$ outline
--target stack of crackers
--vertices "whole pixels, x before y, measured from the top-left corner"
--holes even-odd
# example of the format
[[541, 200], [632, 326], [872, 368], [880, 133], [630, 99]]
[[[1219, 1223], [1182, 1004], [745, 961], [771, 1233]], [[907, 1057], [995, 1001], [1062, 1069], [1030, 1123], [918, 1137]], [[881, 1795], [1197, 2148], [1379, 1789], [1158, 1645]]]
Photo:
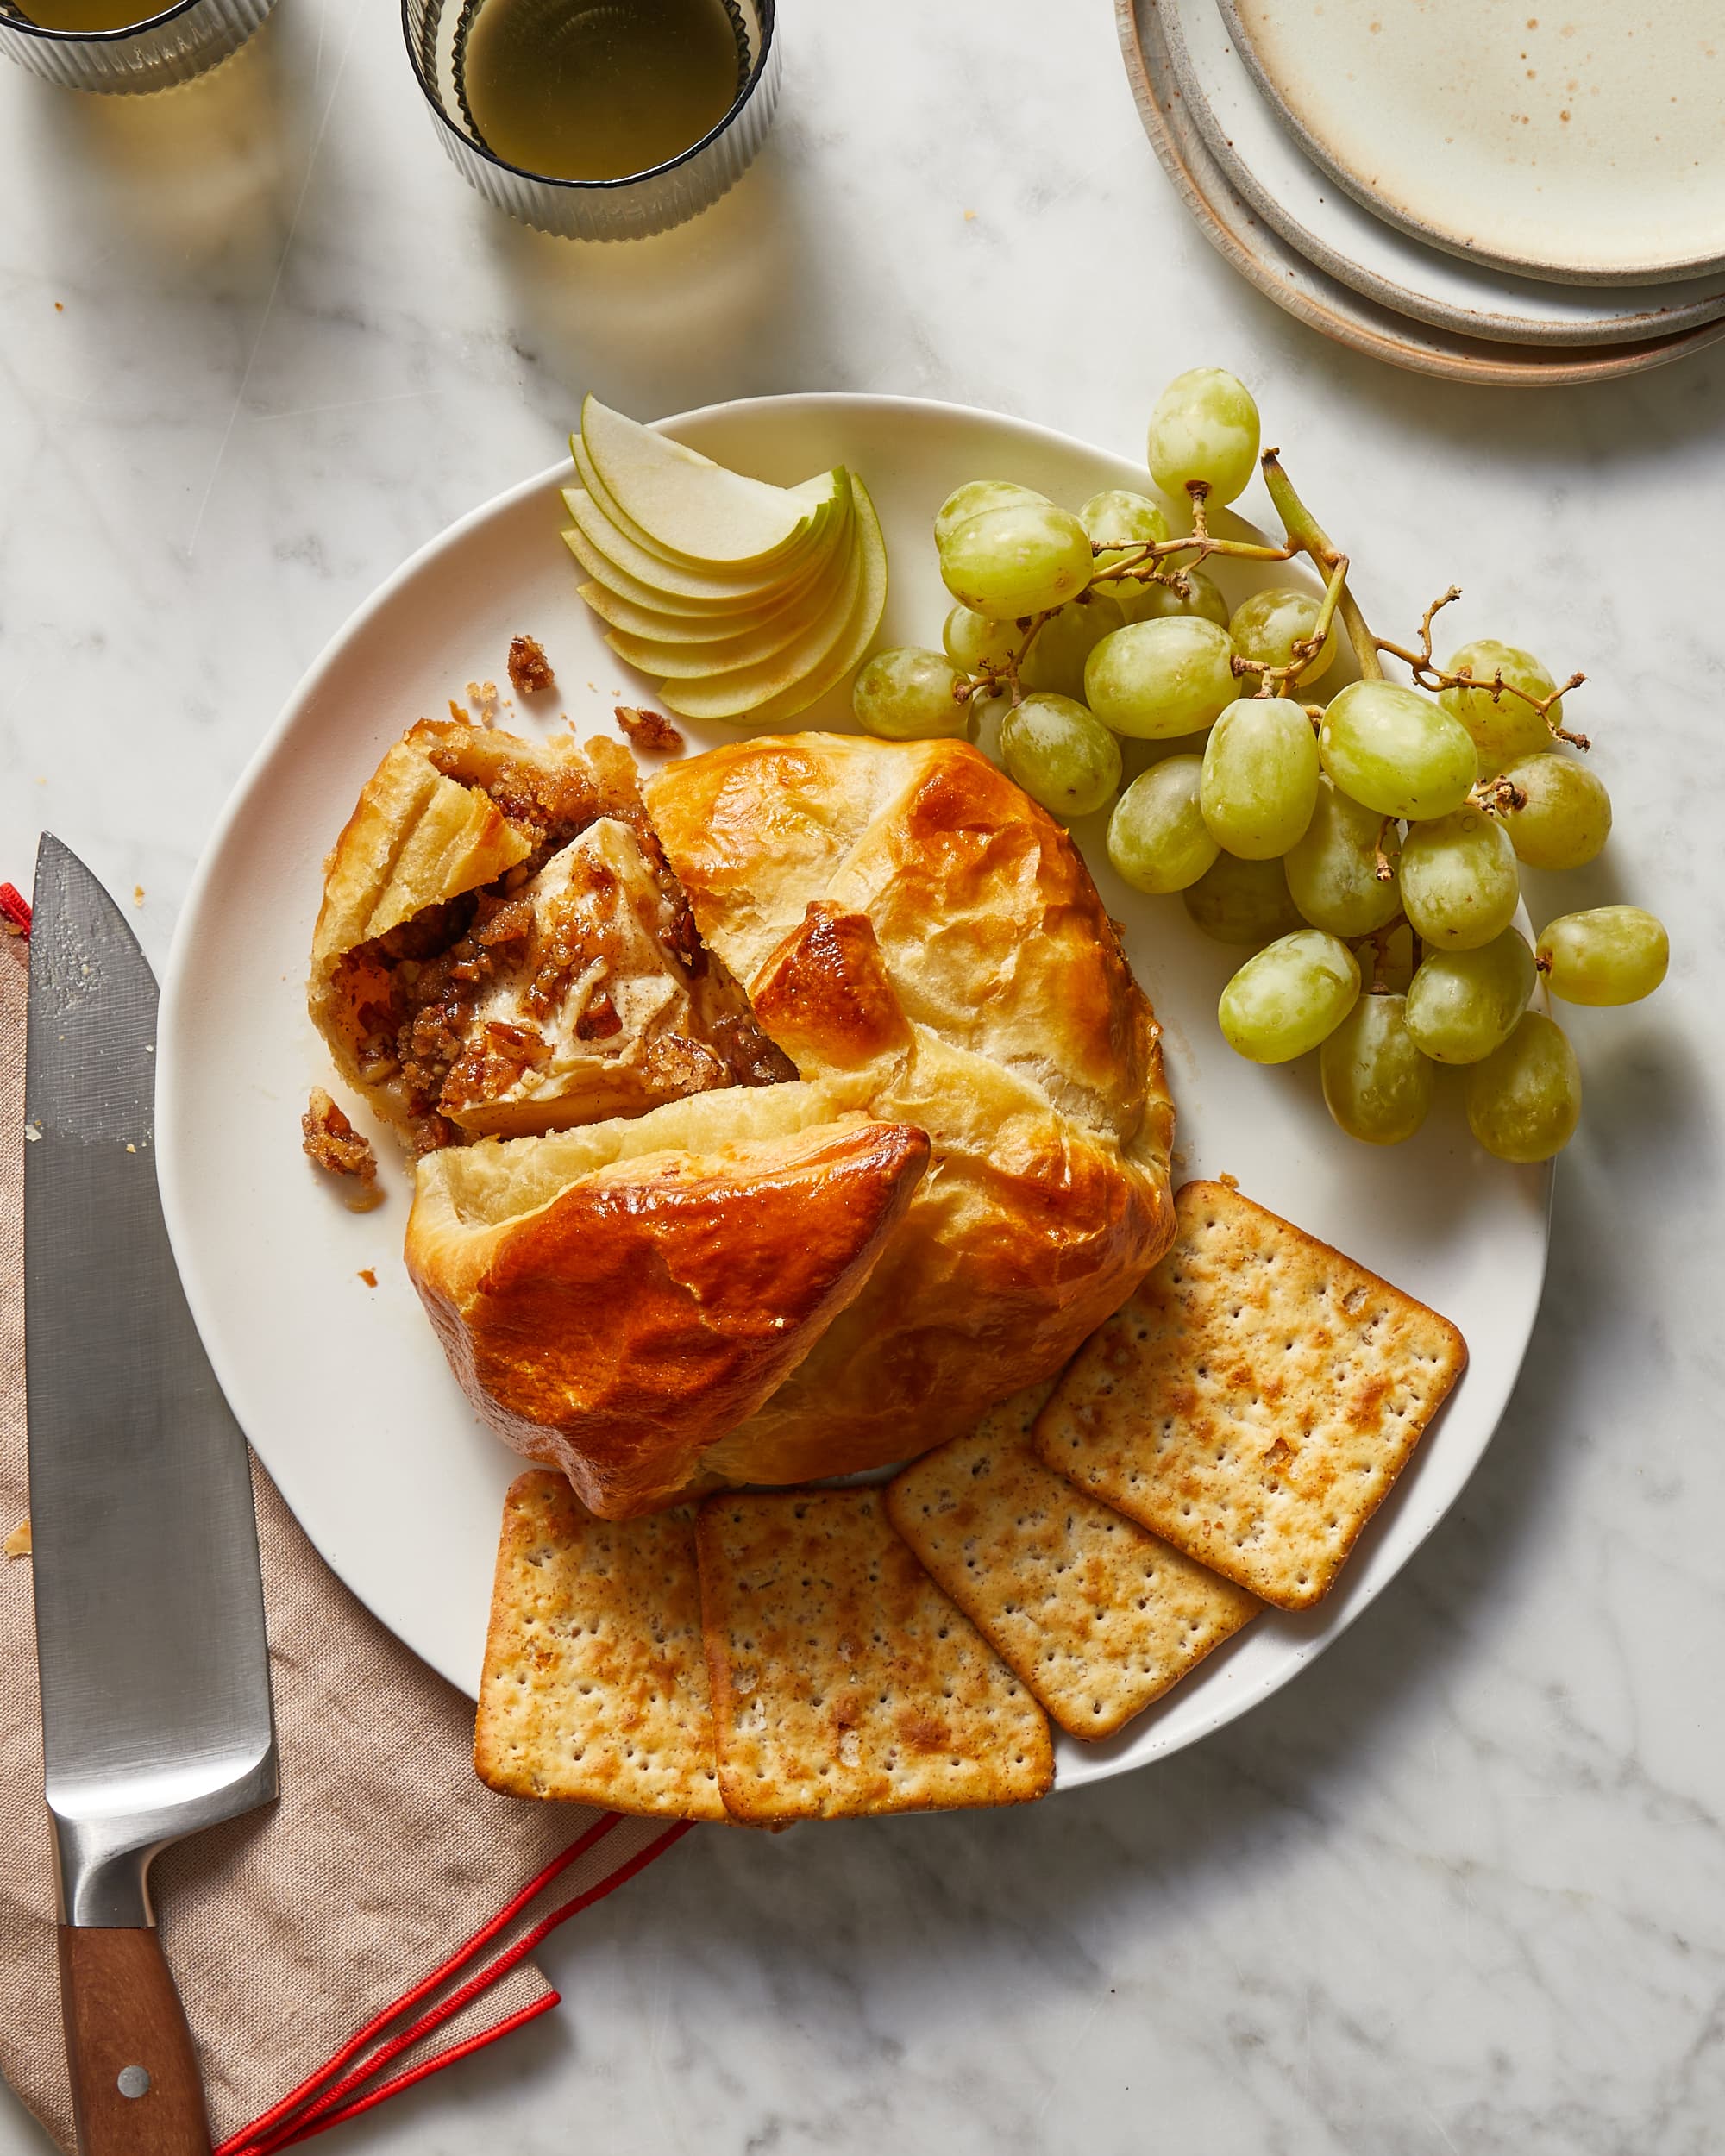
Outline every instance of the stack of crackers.
[[1352, 1261], [1219, 1183], [1190, 1182], [1177, 1195], [1178, 1234], [1167, 1257], [1056, 1381], [1002, 1401], [974, 1431], [917, 1459], [887, 1485], [731, 1493], [626, 1523], [589, 1516], [560, 1475], [524, 1475], [506, 1501], [475, 1743], [479, 1775], [495, 1789], [641, 1814], [779, 1827], [802, 1819], [1024, 1802], [1046, 1793], [1055, 1776], [1051, 1723], [1082, 1739], [1110, 1737], [1268, 1605], [1300, 1611], [1321, 1600], [1464, 1366], [1466, 1349], [1453, 1326]]

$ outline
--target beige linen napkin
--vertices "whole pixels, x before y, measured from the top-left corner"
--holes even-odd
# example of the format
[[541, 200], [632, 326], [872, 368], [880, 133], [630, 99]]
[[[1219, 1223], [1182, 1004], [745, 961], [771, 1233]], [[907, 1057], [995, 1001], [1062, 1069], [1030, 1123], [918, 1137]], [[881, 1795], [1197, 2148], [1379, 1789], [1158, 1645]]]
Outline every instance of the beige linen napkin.
[[[575, 1807], [538, 1808], [492, 1796], [473, 1777], [471, 1707], [371, 1618], [328, 1570], [254, 1460], [254, 1473], [280, 1752], [280, 1802], [166, 1852], [153, 1875], [160, 1930], [202, 2059], [214, 2140], [231, 2156], [253, 2156], [367, 2106], [555, 2004], [557, 1996], [524, 1952], [546, 1928], [633, 1874], [684, 1830]], [[0, 2071], [63, 2147], [73, 2145], [58, 2004], [50, 1851], [43, 1801], [29, 1560], [0, 1561]], [[27, 1513], [21, 1210], [26, 944], [0, 935], [0, 1535], [16, 1527]], [[473, 1954], [442, 1974], [446, 1959], [483, 1934]]]

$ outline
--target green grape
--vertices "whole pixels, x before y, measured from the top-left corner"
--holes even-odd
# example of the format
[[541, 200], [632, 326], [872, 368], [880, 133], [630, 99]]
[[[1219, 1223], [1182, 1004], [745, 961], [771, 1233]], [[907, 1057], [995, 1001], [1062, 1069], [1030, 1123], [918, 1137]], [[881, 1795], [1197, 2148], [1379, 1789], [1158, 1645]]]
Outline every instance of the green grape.
[[[1285, 864], [1289, 889], [1303, 918], [1314, 926], [1342, 937], [1360, 937], [1383, 927], [1402, 910], [1397, 869], [1402, 840], [1393, 824], [1385, 830], [1383, 818], [1358, 804], [1326, 777], [1320, 779], [1313, 815], [1305, 832], [1287, 854]], [[1383, 853], [1392, 867], [1389, 880], [1380, 881], [1376, 874], [1380, 830]]]
[[1408, 820], [1445, 816], [1460, 806], [1477, 777], [1477, 761], [1471, 738], [1458, 721], [1417, 692], [1384, 680], [1362, 680], [1341, 688], [1326, 710], [1319, 743], [1324, 769], [1344, 792], [1369, 809]]
[[1570, 914], [1551, 921], [1539, 939], [1535, 960], [1552, 993], [1567, 1002], [1592, 1006], [1620, 1006], [1640, 1000], [1654, 991], [1665, 977], [1669, 959], [1668, 933], [1652, 913], [1634, 906], [1615, 905]]
[[963, 679], [940, 652], [907, 647], [875, 654], [858, 673], [852, 689], [853, 716], [866, 732], [879, 737], [897, 740], [965, 735], [969, 724], [969, 705], [956, 696]]
[[1530, 867], [1562, 872], [1586, 864], [1601, 853], [1611, 828], [1612, 812], [1608, 790], [1589, 768], [1566, 755], [1552, 752], [1525, 756], [1507, 766], [1500, 775], [1527, 797], [1522, 808], [1503, 807], [1499, 812], [1517, 856]]
[[1207, 728], [1236, 695], [1237, 683], [1230, 667], [1233, 649], [1226, 631], [1212, 623], [1188, 616], [1130, 624], [1104, 637], [1091, 652], [1085, 668], [1085, 699], [1099, 718], [1116, 733], [1142, 738], [1172, 736]]
[[1007, 711], [1000, 724], [1000, 749], [1005, 767], [1016, 783], [1044, 806], [1064, 818], [1082, 817], [1100, 808], [1113, 796], [1120, 781], [1120, 744], [1081, 703], [1059, 694], [1044, 693], [1027, 696]]
[[[1120, 559], [1122, 549], [1163, 542], [1170, 536], [1163, 509], [1147, 496], [1116, 487], [1095, 494], [1083, 504], [1077, 514], [1090, 540], [1111, 544], [1117, 550], [1095, 556], [1092, 582], [1102, 583], [1110, 565]], [[1112, 584], [1107, 587], [1117, 597], [1135, 587], [1123, 583], [1117, 591]]]
[[934, 520], [934, 538], [938, 549], [943, 549], [958, 525], [987, 511], [1022, 502], [1045, 503], [1048, 498], [1019, 484], [999, 480], [974, 480], [962, 485], [946, 498]]
[[1500, 1047], [1469, 1068], [1465, 1096], [1467, 1119], [1475, 1137], [1488, 1151], [1511, 1163], [1533, 1163], [1552, 1157], [1567, 1144], [1578, 1122], [1581, 1098], [1580, 1072], [1572, 1048], [1559, 1026], [1541, 1013], [1527, 1010]]
[[1259, 442], [1259, 416], [1251, 394], [1236, 377], [1220, 369], [1200, 367], [1182, 373], [1164, 390], [1154, 408], [1148, 433], [1148, 464], [1157, 486], [1175, 498], [1183, 498], [1189, 485], [1202, 484], [1214, 501], [1231, 503], [1244, 491], [1256, 467]]
[[1199, 569], [1189, 568], [1178, 572], [1185, 592], [1159, 582], [1122, 580], [1113, 587], [1127, 622], [1196, 616], [1226, 630], [1230, 617], [1227, 602], [1213, 580]]
[[1224, 944], [1258, 948], [1306, 924], [1290, 897], [1283, 863], [1276, 860], [1245, 860], [1223, 851], [1199, 880], [1181, 893], [1188, 914], [1202, 933]]
[[1060, 609], [1043, 624], [1031, 642], [1021, 668], [1021, 680], [1027, 689], [1052, 691], [1076, 698], [1082, 698], [1085, 664], [1090, 651], [1103, 636], [1123, 625], [1124, 617], [1114, 599], [1093, 590]]
[[1400, 1143], [1413, 1136], [1423, 1124], [1431, 1104], [1434, 1069], [1413, 1040], [1406, 1020], [1407, 997], [1397, 993], [1364, 993], [1320, 1048], [1322, 1089], [1333, 1119], [1346, 1133], [1365, 1143], [1384, 1145]]
[[1164, 758], [1135, 780], [1118, 800], [1110, 819], [1107, 840], [1109, 860], [1122, 880], [1141, 892], [1157, 894], [1182, 890], [1202, 876], [1216, 860], [1219, 848], [1205, 825], [1198, 804], [1201, 760], [1190, 755]]
[[972, 611], [995, 620], [1013, 620], [1061, 605], [1087, 588], [1093, 563], [1088, 540], [1077, 519], [1067, 511], [1039, 499], [1025, 499], [984, 511], [956, 525], [939, 548], [941, 575], [953, 596]]
[[1230, 703], [1215, 722], [1205, 749], [1201, 800], [1204, 818], [1216, 841], [1232, 854], [1251, 860], [1281, 857], [1305, 833], [1315, 805], [1320, 774], [1317, 743], [1309, 721], [1302, 705], [1285, 698], [1254, 698]]
[[[1445, 671], [1470, 673], [1487, 686], [1448, 688], [1440, 693], [1440, 704], [1464, 725], [1475, 742], [1480, 774], [1490, 777], [1509, 761], [1551, 747], [1551, 724], [1561, 724], [1561, 700], [1551, 706], [1550, 724], [1521, 697], [1508, 692], [1516, 688], [1540, 698], [1552, 694], [1557, 686], [1552, 675], [1530, 652], [1485, 637], [1468, 642], [1451, 655]], [[1494, 699], [1492, 685], [1500, 671], [1507, 689]]]
[[1012, 622], [994, 622], [959, 605], [950, 611], [943, 628], [943, 644], [947, 656], [956, 668], [969, 676], [1000, 668], [1015, 655], [1025, 634]]
[[1537, 977], [1533, 953], [1520, 931], [1509, 927], [1490, 943], [1473, 950], [1435, 951], [1425, 957], [1414, 976], [1408, 995], [1407, 1020], [1409, 1032], [1422, 1054], [1446, 1064], [1471, 1064], [1489, 1055], [1506, 1039], [1528, 1004]]
[[1219, 1021], [1225, 1037], [1239, 1055], [1258, 1063], [1274, 1063], [1291, 1060], [1319, 1046], [1352, 1010], [1360, 989], [1360, 970], [1351, 950], [1335, 937], [1314, 929], [1302, 929], [1277, 939], [1245, 962], [1225, 987], [1219, 1007]]
[[1415, 932], [1427, 943], [1448, 950], [1474, 950], [1493, 941], [1512, 921], [1520, 895], [1519, 872], [1514, 849], [1497, 819], [1469, 805], [1446, 817], [1417, 823], [1409, 829], [1400, 856], [1400, 880], [1403, 909]]
[[[1229, 620], [1230, 633], [1239, 655], [1275, 667], [1292, 664], [1294, 644], [1314, 634], [1323, 600], [1308, 592], [1290, 587], [1271, 587], [1251, 595], [1235, 610]], [[1296, 679], [1302, 686], [1311, 684], [1327, 670], [1335, 655], [1336, 634], [1332, 623], [1317, 653]]]

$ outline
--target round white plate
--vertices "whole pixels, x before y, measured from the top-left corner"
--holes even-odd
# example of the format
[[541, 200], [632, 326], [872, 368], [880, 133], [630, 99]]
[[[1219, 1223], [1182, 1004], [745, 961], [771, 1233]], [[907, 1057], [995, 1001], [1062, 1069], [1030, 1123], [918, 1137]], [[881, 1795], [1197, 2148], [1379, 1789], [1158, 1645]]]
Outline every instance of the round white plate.
[[1725, 317], [1634, 342], [1565, 348], [1488, 342], [1401, 313], [1353, 289], [1320, 267], [1270, 225], [1224, 172], [1197, 125], [1172, 64], [1158, 0], [1116, 0], [1117, 28], [1126, 66], [1145, 133], [1170, 180], [1207, 238], [1239, 273], [1290, 315], [1352, 349], [1414, 372], [1480, 385], [1544, 387], [1603, 381], [1647, 370], [1704, 348], [1725, 337]]
[[1312, 163], [1260, 95], [1214, 0], [1162, 0], [1160, 16], [1173, 67], [1186, 93], [1188, 109], [1228, 180], [1273, 229], [1336, 279], [1382, 304], [1475, 337], [1495, 341], [1565, 345], [1612, 343], [1653, 337], [1725, 316], [1725, 275], [1643, 286], [1563, 285], [1522, 277], [1432, 246], [1371, 213]]
[[1725, 265], [1725, 29], [1717, 0], [1566, 0], [1558, 8], [1480, 0], [1218, 0], [1258, 85], [1317, 160], [1368, 208], [1430, 243], [1538, 277], [1578, 282], [1639, 283], [1701, 273]]
[[[479, 1676], [501, 1495], [522, 1463], [480, 1425], [449, 1374], [399, 1262], [408, 1181], [390, 1164], [385, 1206], [356, 1217], [301, 1156], [298, 1121], [310, 1087], [330, 1075], [302, 995], [323, 856], [383, 750], [419, 715], [441, 712], [469, 680], [498, 677], [512, 633], [539, 636], [580, 731], [612, 731], [612, 706], [649, 693], [602, 644], [558, 536], [566, 466], [525, 482], [457, 523], [404, 567], [339, 634], [296, 693], [228, 807], [189, 897], [163, 988], [159, 1052], [158, 1169], [173, 1246], [214, 1367], [242, 1423], [303, 1525], [335, 1570], [387, 1626], [458, 1686], [473, 1692]], [[1331, 1126], [1309, 1067], [1266, 1073], [1234, 1057], [1215, 1029], [1214, 1000], [1236, 958], [1192, 930], [1178, 901], [1138, 897], [1107, 872], [1099, 817], [1077, 833], [1164, 1025], [1183, 1175], [1233, 1174], [1244, 1190], [1424, 1298], [1461, 1326], [1471, 1351], [1469, 1371], [1321, 1609], [1298, 1618], [1268, 1613], [1117, 1739], [1096, 1748], [1059, 1740], [1061, 1786], [1126, 1770], [1196, 1739], [1283, 1685], [1380, 1593], [1452, 1504], [1486, 1445], [1509, 1395], [1536, 1313], [1545, 1260], [1549, 1175], [1491, 1163], [1472, 1144], [1448, 1094], [1415, 1142], [1384, 1154], [1349, 1143]], [[844, 461], [866, 477], [881, 513], [894, 564], [885, 641], [936, 642], [946, 608], [929, 533], [932, 512], [951, 486], [975, 475], [1014, 478], [1075, 505], [1103, 486], [1145, 485], [1137, 465], [1019, 421], [934, 403], [834, 394], [759, 399], [687, 415], [668, 429], [721, 461], [782, 483]], [[810, 724], [849, 726], [842, 693], [808, 716]], [[735, 737], [724, 729], [688, 727], [693, 747]], [[1233, 580], [1236, 598], [1267, 578], [1258, 571]]]

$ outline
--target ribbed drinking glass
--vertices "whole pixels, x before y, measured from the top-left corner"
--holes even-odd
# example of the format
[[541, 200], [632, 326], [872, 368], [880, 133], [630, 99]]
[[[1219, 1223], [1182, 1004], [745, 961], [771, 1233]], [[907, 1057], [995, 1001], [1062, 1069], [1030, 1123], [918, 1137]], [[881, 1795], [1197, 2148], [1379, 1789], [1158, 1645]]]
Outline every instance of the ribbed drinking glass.
[[722, 0], [738, 44], [737, 91], [733, 102], [715, 124], [680, 154], [640, 172], [608, 179], [564, 179], [511, 164], [488, 147], [473, 117], [463, 75], [469, 33], [488, 0], [402, 0], [403, 26], [408, 53], [446, 152], [462, 175], [485, 198], [531, 227], [557, 235], [591, 241], [645, 237], [685, 222], [715, 203], [742, 176], [759, 149], [773, 116], [781, 77], [775, 0]]
[[40, 75], [66, 86], [100, 92], [144, 92], [165, 89], [193, 79], [230, 55], [258, 30], [275, 0], [183, 0], [150, 14], [148, 0], [138, 0], [143, 19], [128, 27], [104, 30], [75, 30], [45, 28], [31, 21], [17, 0], [0, 0], [0, 51]]

